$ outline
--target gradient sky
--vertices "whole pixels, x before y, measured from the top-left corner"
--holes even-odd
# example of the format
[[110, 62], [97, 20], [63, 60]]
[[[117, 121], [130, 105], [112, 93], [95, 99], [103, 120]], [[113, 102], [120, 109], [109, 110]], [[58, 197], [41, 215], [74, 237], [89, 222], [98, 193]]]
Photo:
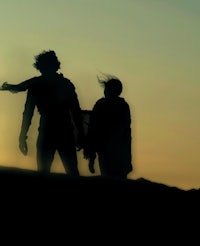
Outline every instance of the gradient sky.
[[[103, 92], [97, 81], [96, 76], [102, 72], [111, 74], [120, 78], [124, 86], [123, 96], [130, 105], [132, 117], [133, 153], [133, 160], [134, 170], [128, 177], [134, 179], [140, 177], [185, 189], [200, 188], [200, 88], [199, 79], [200, 51], [199, 47], [200, 39], [199, 25], [200, 21], [200, 0], [194, 0], [66, 0], [17, 0], [0, 0], [0, 26], [1, 34], [0, 57], [0, 82], [7, 81], [14, 84], [40, 74], [33, 68], [34, 56], [42, 51], [51, 49], [55, 50], [61, 63], [60, 71], [75, 84], [82, 109], [91, 109], [96, 100], [103, 96]], [[0, 163], [6, 166], [21, 167], [36, 170], [35, 145], [38, 123], [38, 113], [35, 113], [29, 133], [28, 143], [29, 147], [29, 154], [25, 158], [18, 149], [18, 139], [26, 93], [11, 94], [10, 92], [0, 92]], [[79, 168], [82, 175], [91, 175], [87, 169], [87, 162], [81, 158], [83, 153], [79, 153]], [[51, 171], [65, 172], [57, 154]], [[98, 175], [98, 166], [96, 165]]]

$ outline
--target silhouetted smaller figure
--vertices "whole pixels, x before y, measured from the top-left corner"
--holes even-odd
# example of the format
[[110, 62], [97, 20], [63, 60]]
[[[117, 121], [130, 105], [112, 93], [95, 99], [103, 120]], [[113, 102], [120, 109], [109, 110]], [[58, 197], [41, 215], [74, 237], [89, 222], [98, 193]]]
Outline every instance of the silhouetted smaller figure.
[[[54, 51], [51, 50], [47, 51], [43, 51], [35, 57], [35, 62], [33, 65], [41, 74], [40, 76], [34, 77], [27, 80], [16, 85], [5, 83], [2, 86], [1, 90], [8, 90], [14, 92], [27, 91], [27, 96], [24, 109], [19, 141], [19, 147], [22, 153], [26, 155], [28, 151], [27, 142], [27, 135], [32, 119], [35, 107], [37, 107], [40, 117], [37, 142], [37, 159], [38, 171], [42, 172], [49, 173], [53, 162], [55, 152], [58, 151], [66, 172], [70, 175], [75, 176], [79, 176], [77, 157], [76, 151], [82, 149], [84, 138], [82, 116], [77, 94], [75, 90], [75, 87], [71, 81], [57, 72], [60, 68], [60, 63]], [[74, 134], [76, 128], [76, 139]]]
[[102, 176], [123, 178], [127, 178], [127, 174], [132, 171], [131, 141], [131, 120], [130, 109], [128, 104], [120, 95], [122, 91], [122, 84], [120, 80], [116, 77], [107, 75], [105, 79], [98, 79], [100, 83], [104, 88], [104, 93], [105, 97], [102, 98], [97, 101], [94, 106], [91, 113], [86, 142], [84, 149], [84, 158], [89, 160], [89, 169], [91, 173], [95, 173], [94, 166], [94, 162], [97, 154], [99, 163], [100, 171]]

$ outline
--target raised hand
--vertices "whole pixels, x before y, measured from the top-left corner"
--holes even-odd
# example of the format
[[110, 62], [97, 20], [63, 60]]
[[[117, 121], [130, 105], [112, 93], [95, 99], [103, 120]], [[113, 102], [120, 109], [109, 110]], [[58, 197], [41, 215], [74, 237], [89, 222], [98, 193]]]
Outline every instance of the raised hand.
[[8, 90], [8, 86], [9, 87], [7, 82], [5, 82], [0, 86], [0, 90]]
[[8, 82], [4, 82], [0, 88], [0, 90], [5, 90], [9, 91], [13, 93], [17, 93], [18, 91], [16, 85], [9, 84]]

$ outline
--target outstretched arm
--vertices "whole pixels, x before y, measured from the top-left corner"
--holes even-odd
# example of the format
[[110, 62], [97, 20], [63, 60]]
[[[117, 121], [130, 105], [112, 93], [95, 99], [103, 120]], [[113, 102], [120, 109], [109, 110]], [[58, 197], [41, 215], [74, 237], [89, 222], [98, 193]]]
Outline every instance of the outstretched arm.
[[16, 93], [20, 91], [19, 88], [19, 86], [18, 85], [10, 84], [6, 82], [4, 82], [1, 87], [0, 90], [9, 91], [13, 93]]
[[29, 79], [29, 80], [24, 81], [18, 84], [9, 84], [8, 82], [4, 82], [0, 88], [0, 90], [11, 91], [9, 92], [15, 93], [27, 90], [29, 88], [33, 81], [33, 79]]

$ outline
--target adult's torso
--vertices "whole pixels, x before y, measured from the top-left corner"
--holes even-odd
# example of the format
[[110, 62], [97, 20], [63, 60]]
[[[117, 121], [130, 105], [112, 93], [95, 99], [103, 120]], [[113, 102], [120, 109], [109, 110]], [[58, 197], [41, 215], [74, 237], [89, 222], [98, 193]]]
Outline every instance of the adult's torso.
[[40, 128], [43, 127], [55, 129], [55, 128], [59, 130], [59, 128], [72, 129], [72, 124], [70, 114], [70, 109], [74, 97], [76, 96], [73, 85], [68, 79], [64, 78], [60, 75], [55, 74], [57, 75], [45, 77], [44, 76], [36, 77], [34, 83], [29, 87], [29, 92], [34, 101], [35, 105], [36, 105], [41, 116], [40, 123]]

